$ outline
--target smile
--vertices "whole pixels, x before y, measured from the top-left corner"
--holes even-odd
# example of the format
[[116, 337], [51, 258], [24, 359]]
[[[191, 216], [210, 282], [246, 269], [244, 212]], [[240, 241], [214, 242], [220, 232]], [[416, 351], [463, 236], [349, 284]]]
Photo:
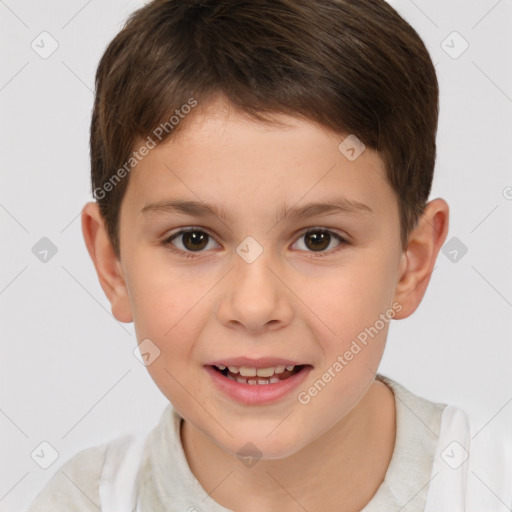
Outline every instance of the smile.
[[261, 368], [253, 368], [245, 366], [240, 367], [219, 365], [213, 367], [229, 379], [242, 384], [253, 385], [262, 385], [275, 384], [287, 379], [301, 370], [304, 365], [290, 365], [286, 366], [282, 365], [273, 367]]
[[220, 364], [211, 364], [203, 367], [210, 376], [214, 385], [214, 390], [220, 391], [223, 396], [245, 405], [265, 405], [275, 403], [288, 396], [305, 381], [313, 366], [308, 364], [292, 365], [282, 365], [261, 367], [239, 366], [228, 366]]

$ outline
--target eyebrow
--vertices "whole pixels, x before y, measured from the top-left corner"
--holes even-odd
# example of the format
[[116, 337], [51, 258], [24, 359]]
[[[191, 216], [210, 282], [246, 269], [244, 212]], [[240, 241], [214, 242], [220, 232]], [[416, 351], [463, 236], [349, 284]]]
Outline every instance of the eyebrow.
[[[316, 216], [340, 213], [353, 214], [372, 214], [373, 210], [367, 205], [363, 203], [345, 198], [338, 198], [330, 202], [313, 202], [299, 207], [290, 205], [286, 203], [279, 208], [273, 222], [279, 222], [283, 220], [294, 218], [306, 218]], [[158, 202], [146, 204], [141, 210], [140, 214], [158, 213], [181, 214], [200, 217], [215, 216], [226, 221], [232, 221], [234, 215], [223, 206], [210, 203], [189, 200], [171, 199], [167, 199]]]

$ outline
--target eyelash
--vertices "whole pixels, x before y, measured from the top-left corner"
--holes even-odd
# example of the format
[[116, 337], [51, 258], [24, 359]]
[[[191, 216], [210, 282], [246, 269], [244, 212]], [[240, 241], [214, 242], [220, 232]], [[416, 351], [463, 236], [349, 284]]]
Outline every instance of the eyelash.
[[[186, 233], [193, 232], [198, 232], [206, 234], [208, 237], [213, 238], [208, 232], [201, 228], [192, 226], [181, 230], [171, 235], [162, 241], [162, 244], [169, 249], [180, 256], [186, 258], [191, 258], [198, 257], [195, 255], [205, 251], [184, 251], [175, 247], [171, 242], [176, 238]], [[313, 228], [309, 228], [301, 232], [298, 237], [297, 240], [310, 233], [320, 232], [323, 233], [328, 233], [333, 236], [340, 242], [338, 246], [328, 251], [319, 252], [311, 251], [305, 251], [310, 252], [314, 255], [313, 257], [318, 258], [333, 254], [342, 249], [345, 245], [349, 245], [349, 241], [340, 235], [328, 229], [317, 227]]]

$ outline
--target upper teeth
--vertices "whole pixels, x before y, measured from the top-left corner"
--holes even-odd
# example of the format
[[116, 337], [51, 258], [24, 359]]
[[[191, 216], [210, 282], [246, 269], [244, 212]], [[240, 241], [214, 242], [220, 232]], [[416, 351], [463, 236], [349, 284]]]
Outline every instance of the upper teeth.
[[[248, 377], [252, 377], [256, 376], [261, 377], [270, 377], [275, 374], [279, 374], [284, 373], [285, 369], [289, 371], [293, 370], [294, 365], [285, 366], [284, 365], [280, 366], [263, 368], [258, 368], [229, 366], [228, 368], [230, 372], [235, 374], [238, 373], [242, 376]], [[220, 370], [224, 370], [227, 366], [221, 365], [217, 366]]]

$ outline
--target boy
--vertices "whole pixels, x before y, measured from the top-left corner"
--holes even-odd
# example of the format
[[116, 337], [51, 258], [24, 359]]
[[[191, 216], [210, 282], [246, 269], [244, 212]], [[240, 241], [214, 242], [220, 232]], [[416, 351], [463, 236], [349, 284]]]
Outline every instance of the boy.
[[133, 323], [150, 375], [171, 403], [150, 435], [122, 438], [81, 452], [65, 464], [31, 506], [30, 511], [260, 511], [499, 511], [512, 507], [510, 438], [495, 434], [491, 425], [477, 433], [462, 411], [417, 397], [395, 382], [377, 373], [391, 320], [409, 317], [420, 304], [448, 229], [448, 206], [442, 198], [428, 201], [435, 161], [439, 87], [431, 60], [418, 34], [382, 0], [155, 0], [136, 12], [108, 47], [98, 67], [91, 133], [92, 188], [96, 200], [83, 208], [82, 225], [86, 245], [116, 319]]

